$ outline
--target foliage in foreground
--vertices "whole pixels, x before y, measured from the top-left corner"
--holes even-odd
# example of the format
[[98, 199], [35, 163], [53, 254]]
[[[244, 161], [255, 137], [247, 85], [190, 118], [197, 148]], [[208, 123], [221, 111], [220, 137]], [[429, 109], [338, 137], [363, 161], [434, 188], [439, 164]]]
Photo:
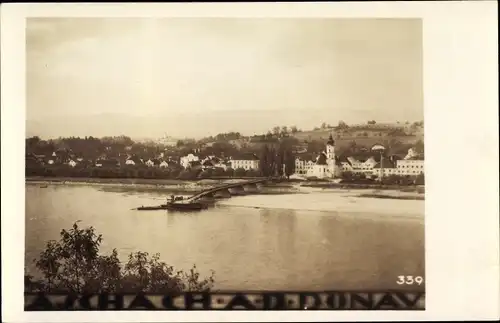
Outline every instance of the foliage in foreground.
[[213, 287], [214, 279], [214, 272], [207, 278], [201, 278], [195, 266], [187, 272], [174, 270], [174, 268], [159, 260], [159, 253], [150, 257], [147, 252], [136, 252], [130, 254], [126, 263], [122, 264], [119, 259], [115, 248], [110, 255], [99, 255], [99, 248], [102, 242], [102, 236], [96, 234], [93, 226], [81, 230], [76, 222], [70, 230], [61, 230], [59, 241], [49, 241], [44, 251], [40, 253], [39, 258], [34, 260], [36, 266], [44, 277], [40, 280], [34, 280], [32, 276], [25, 274], [25, 292], [32, 292], [42, 291], [49, 292], [97, 293], [102, 292], [128, 292], [132, 293], [143, 292], [170, 293], [193, 291], [208, 291]]

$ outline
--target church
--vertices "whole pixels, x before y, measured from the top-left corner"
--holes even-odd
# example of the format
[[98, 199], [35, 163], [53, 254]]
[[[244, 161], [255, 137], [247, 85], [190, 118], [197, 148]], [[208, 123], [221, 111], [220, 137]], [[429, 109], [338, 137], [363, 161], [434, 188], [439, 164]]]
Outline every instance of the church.
[[341, 167], [335, 154], [335, 142], [331, 133], [326, 144], [326, 151], [323, 151], [316, 159], [316, 160], [313, 166], [307, 170], [307, 177], [326, 178], [335, 178], [341, 176]]

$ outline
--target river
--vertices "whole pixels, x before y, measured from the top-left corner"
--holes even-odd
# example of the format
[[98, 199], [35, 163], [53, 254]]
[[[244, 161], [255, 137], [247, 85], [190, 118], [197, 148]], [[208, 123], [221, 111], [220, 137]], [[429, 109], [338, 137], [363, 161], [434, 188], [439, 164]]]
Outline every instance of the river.
[[397, 200], [357, 197], [357, 192], [345, 190], [312, 190], [299, 194], [273, 195], [250, 195], [232, 198], [218, 202], [215, 207], [197, 213], [185, 213], [161, 211], [137, 211], [132, 209], [142, 205], [157, 205], [164, 201], [166, 192], [140, 191], [132, 187], [116, 189], [86, 185], [49, 185], [45, 189], [38, 184], [26, 183], [26, 214], [25, 261], [29, 273], [36, 273], [33, 263], [49, 239], [58, 239], [61, 229], [70, 227], [75, 221], [82, 220], [81, 226], [94, 226], [103, 237], [101, 252], [109, 253], [115, 247], [124, 261], [130, 252], [145, 251], [151, 254], [160, 253], [162, 260], [178, 269], [190, 269], [195, 263], [202, 275], [208, 275], [211, 269], [215, 271], [215, 288], [223, 290], [269, 290], [398, 289], [397, 277], [401, 275], [424, 276], [424, 200]]

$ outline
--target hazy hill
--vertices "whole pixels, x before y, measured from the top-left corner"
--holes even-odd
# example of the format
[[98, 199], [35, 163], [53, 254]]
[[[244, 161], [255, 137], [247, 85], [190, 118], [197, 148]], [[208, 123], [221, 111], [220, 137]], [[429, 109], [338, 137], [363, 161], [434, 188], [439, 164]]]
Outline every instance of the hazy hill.
[[[276, 126], [290, 126], [295, 125], [301, 129], [312, 129], [324, 122], [335, 125], [340, 121], [333, 118], [325, 117], [331, 114], [323, 110], [254, 110], [250, 111], [240, 110], [231, 110], [227, 111], [206, 111], [202, 113], [185, 113], [181, 111], [166, 115], [156, 116], [135, 116], [127, 114], [105, 114], [81, 116], [77, 115], [62, 116], [47, 116], [32, 118], [28, 115], [26, 132], [28, 137], [37, 135], [43, 138], [52, 138], [74, 136], [91, 136], [100, 137], [105, 136], [126, 135], [133, 138], [150, 138], [155, 139], [161, 137], [166, 133], [177, 138], [189, 137], [200, 138], [221, 133], [233, 131], [239, 132], [244, 135], [262, 134]], [[343, 120], [349, 124], [351, 120]], [[305, 137], [310, 134], [302, 133]], [[317, 136], [316, 131], [312, 135]]]

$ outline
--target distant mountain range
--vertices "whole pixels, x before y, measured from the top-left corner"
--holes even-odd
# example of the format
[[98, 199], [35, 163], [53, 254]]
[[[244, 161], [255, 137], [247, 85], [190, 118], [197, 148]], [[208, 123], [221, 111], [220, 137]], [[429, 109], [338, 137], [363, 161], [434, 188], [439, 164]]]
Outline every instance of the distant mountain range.
[[74, 136], [92, 136], [97, 137], [123, 135], [133, 138], [150, 139], [155, 140], [167, 134], [176, 138], [199, 138], [231, 131], [239, 132], [244, 135], [262, 134], [276, 126], [290, 126], [295, 125], [300, 129], [308, 130], [318, 126], [324, 122], [336, 125], [340, 119], [348, 123], [367, 122], [363, 120], [378, 119], [368, 115], [363, 115], [363, 119], [354, 120], [342, 119], [341, 115], [331, 118], [332, 113], [324, 110], [257, 110], [249, 111], [232, 110], [228, 111], [208, 111], [201, 113], [189, 113], [177, 112], [171, 115], [155, 116], [136, 116], [125, 114], [105, 114], [81, 116], [76, 115], [70, 116], [48, 116], [33, 118], [28, 117], [26, 127], [26, 136], [32, 136], [36, 135], [45, 138], [52, 138]]

